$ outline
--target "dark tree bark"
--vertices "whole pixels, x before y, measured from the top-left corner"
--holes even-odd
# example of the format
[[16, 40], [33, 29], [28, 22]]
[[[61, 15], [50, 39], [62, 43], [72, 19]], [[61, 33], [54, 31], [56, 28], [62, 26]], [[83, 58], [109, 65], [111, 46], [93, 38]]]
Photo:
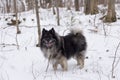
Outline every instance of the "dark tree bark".
[[52, 4], [53, 14], [55, 15], [56, 14], [55, 9], [55, 0], [52, 0]]
[[81, 0], [80, 3], [80, 7], [83, 7], [84, 3], [84, 0]]
[[18, 21], [18, 12], [17, 7], [16, 0], [14, 0], [14, 10], [15, 12], [16, 22], [17, 34], [20, 34], [22, 32], [19, 30]]
[[55, 0], [55, 4], [57, 12], [57, 23], [58, 27], [60, 24], [59, 11], [59, 2], [56, 1], [58, 0]]
[[116, 3], [120, 3], [120, 0], [116, 0]]
[[9, 2], [10, 1], [6, 0], [6, 7], [7, 13], [10, 13], [10, 9]]
[[67, 7], [68, 8], [66, 9], [71, 10], [72, 0], [68, 0], [66, 1]]
[[59, 8], [60, 7], [63, 7], [63, 1], [62, 0], [58, 0], [59, 5], [58, 3]]
[[40, 23], [39, 13], [38, 6], [38, 2], [39, 1], [35, 0], [35, 5], [36, 17], [37, 21], [38, 33], [38, 44], [35, 46], [40, 47], [40, 33], [41, 35]]
[[98, 0], [91, 0], [90, 13], [91, 14], [97, 14], [98, 13], [98, 9], [97, 4], [98, 6]]
[[116, 18], [115, 5], [115, 0], [109, 0], [108, 3], [108, 8], [107, 15], [105, 17], [105, 21], [103, 22], [115, 22], [117, 19]]
[[52, 6], [52, 0], [45, 0], [46, 2], [47, 8], [51, 8]]
[[79, 6], [80, 8], [79, 4], [79, 0], [74, 0], [75, 6], [75, 11], [79, 11]]
[[103, 4], [105, 7], [107, 5], [107, 1], [109, 0], [98, 0], [99, 5], [100, 4]]
[[25, 11], [25, 6], [22, 0], [20, 0], [21, 4], [22, 4], [21, 11]]
[[98, 6], [98, 0], [84, 0], [85, 5], [84, 10], [84, 11], [86, 15], [89, 14], [97, 14], [98, 13], [98, 9], [97, 4]]
[[28, 11], [32, 9], [33, 9], [34, 6], [32, 5], [34, 5], [33, 0], [25, 0], [25, 1], [27, 5], [27, 9]]
[[84, 5], [85, 3], [84, 8], [84, 13], [87, 14], [85, 15], [90, 14], [90, 0], [84, 0]]

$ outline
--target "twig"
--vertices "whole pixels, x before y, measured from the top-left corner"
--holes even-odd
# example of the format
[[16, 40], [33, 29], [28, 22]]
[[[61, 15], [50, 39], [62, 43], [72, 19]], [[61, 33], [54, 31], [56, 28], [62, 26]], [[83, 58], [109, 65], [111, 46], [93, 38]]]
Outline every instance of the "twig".
[[43, 80], [45, 80], [47, 76], [46, 77], [49, 66], [50, 61], [51, 57], [51, 54], [48, 59], [48, 63], [45, 71], [46, 73], [46, 75], [45, 75]]
[[4, 43], [0, 44], [2, 46], [17, 46], [17, 45], [13, 43], [14, 44], [7, 44]]
[[95, 26], [96, 16], [95, 14], [94, 21], [94, 26], [97, 30], [96, 24]]
[[101, 76], [99, 71], [97, 71], [97, 72], [99, 76], [99, 80], [101, 80]]
[[6, 70], [7, 80], [11, 80], [9, 78], [9, 76], [7, 72]]
[[46, 73], [48, 70], [51, 57], [51, 54], [48, 60], [47, 68], [46, 69]]
[[119, 58], [116, 62], [115, 67], [117, 67], [117, 66], [120, 61], [120, 57], [117, 58]]
[[107, 36], [104, 23], [103, 22], [103, 27], [105, 38]]
[[16, 34], [16, 40], [17, 48], [19, 51], [19, 46], [18, 42], [17, 33]]
[[38, 71], [36, 75], [36, 70], [34, 68], [34, 63], [32, 61], [32, 70], [33, 80], [36, 80], [39, 76], [41, 73], [39, 72]]
[[[50, 61], [51, 57], [51, 54], [48, 59], [48, 63], [46, 69], [45, 73], [46, 71], [46, 75], [47, 75], [47, 73], [49, 66]], [[45, 80], [46, 76], [45, 77], [44, 75], [44, 80]]]
[[114, 56], [114, 59], [112, 65], [112, 73], [111, 77], [114, 78], [115, 78], [114, 74], [115, 64], [117, 52], [120, 45], [120, 42], [119, 42], [116, 49]]
[[34, 80], [36, 79], [36, 77], [34, 73], [33, 66], [34, 64], [32, 62], [32, 73]]

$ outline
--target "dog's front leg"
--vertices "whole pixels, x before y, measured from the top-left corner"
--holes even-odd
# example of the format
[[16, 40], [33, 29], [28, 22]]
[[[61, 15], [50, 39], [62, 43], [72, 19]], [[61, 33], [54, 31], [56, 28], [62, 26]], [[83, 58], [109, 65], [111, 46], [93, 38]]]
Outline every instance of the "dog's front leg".
[[80, 66], [80, 69], [84, 68], [84, 57], [82, 56], [78, 56], [77, 59], [77, 65]]
[[67, 71], [68, 66], [67, 63], [67, 59], [64, 57], [63, 56], [60, 60], [60, 64], [63, 70], [63, 71]]
[[57, 62], [53, 64], [53, 68], [55, 72], [57, 69], [58, 63]]

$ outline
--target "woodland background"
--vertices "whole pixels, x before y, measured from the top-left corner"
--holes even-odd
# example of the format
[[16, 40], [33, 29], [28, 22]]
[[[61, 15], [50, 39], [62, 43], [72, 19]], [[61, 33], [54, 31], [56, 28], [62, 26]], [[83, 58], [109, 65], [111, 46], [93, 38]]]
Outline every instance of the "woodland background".
[[[120, 53], [120, 16], [120, 0], [0, 0], [0, 80], [119, 80], [120, 78]], [[54, 28], [55, 30], [58, 34], [63, 36], [68, 34], [71, 28], [75, 28], [83, 30], [83, 32], [86, 38], [88, 46], [86, 54], [85, 65], [85, 66], [81, 71], [76, 65], [76, 61], [73, 59], [68, 60], [68, 70], [69, 71], [65, 72], [62, 71], [60, 65], [57, 70], [55, 74], [52, 67], [49, 63], [44, 57], [43, 54], [40, 49], [40, 42], [41, 32], [43, 28], [49, 29]], [[46, 69], [49, 64], [49, 66], [46, 72]]]

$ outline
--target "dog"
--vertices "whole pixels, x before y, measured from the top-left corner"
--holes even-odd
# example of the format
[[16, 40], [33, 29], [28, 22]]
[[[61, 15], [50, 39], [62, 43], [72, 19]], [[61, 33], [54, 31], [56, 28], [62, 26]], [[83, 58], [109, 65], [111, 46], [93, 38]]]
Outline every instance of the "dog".
[[77, 60], [77, 64], [80, 68], [81, 70], [84, 66], [84, 62], [87, 46], [86, 38], [85, 37], [82, 32], [83, 31], [78, 30], [77, 32], [77, 30], [73, 30], [71, 29], [69, 34], [65, 36], [59, 36], [54, 29], [55, 28], [53, 28], [49, 30], [45, 30], [47, 29], [43, 28], [41, 37], [40, 42], [40, 47], [44, 55], [44, 57], [48, 59], [52, 63], [53, 67], [54, 70], [58, 70], [57, 69], [58, 64], [60, 64], [63, 70], [63, 71], [67, 71], [68, 70], [68, 66], [67, 61], [68, 60], [71, 58], [75, 58]]

